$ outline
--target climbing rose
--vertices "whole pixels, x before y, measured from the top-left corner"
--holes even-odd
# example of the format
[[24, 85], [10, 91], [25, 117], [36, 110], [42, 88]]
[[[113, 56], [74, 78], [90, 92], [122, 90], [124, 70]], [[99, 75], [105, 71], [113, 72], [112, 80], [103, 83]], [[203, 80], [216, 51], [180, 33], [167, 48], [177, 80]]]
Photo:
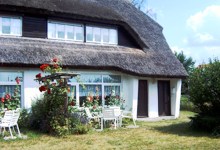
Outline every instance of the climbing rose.
[[36, 78], [41, 78], [41, 73], [40, 73], [36, 75]]
[[50, 87], [47, 91], [48, 94], [52, 94], [51, 93]]
[[67, 90], [69, 94], [70, 92], [70, 88], [68, 86]]
[[69, 104], [72, 106], [74, 106], [75, 105], [73, 101]]
[[55, 63], [57, 63], [58, 62], [58, 58], [54, 58], [51, 60]]
[[46, 68], [50, 66], [48, 64], [44, 64], [40, 66], [41, 71], [43, 71], [44, 73], [45, 69], [48, 69]]
[[1, 99], [2, 104], [3, 103], [4, 103], [5, 100], [3, 96]]
[[20, 80], [17, 76], [16, 79], [15, 79], [17, 84], [21, 83], [20, 82]]
[[48, 89], [44, 86], [40, 86], [42, 87], [39, 87], [40, 92], [45, 91]]
[[53, 66], [56, 70], [59, 66], [57, 64], [53, 64]]

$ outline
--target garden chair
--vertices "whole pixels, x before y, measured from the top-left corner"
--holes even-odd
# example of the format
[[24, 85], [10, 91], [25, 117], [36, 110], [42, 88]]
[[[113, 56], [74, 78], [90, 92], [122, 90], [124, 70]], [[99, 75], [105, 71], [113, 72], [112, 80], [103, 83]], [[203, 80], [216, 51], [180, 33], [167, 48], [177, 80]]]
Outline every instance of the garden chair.
[[99, 124], [101, 127], [100, 129], [102, 132], [103, 128], [103, 120], [102, 116], [97, 115], [97, 116], [92, 115], [89, 109], [89, 108], [86, 107], [85, 110], [87, 116], [89, 120], [90, 122], [90, 120], [94, 120], [98, 119], [99, 120]]
[[122, 111], [121, 119], [120, 122], [121, 120], [120, 125], [122, 125], [122, 119], [124, 118], [128, 118], [132, 119], [135, 127], [136, 127], [136, 124], [134, 116], [132, 112], [130, 111]]
[[118, 127], [117, 122], [118, 122], [117, 119], [118, 121], [118, 116], [115, 115], [115, 113], [114, 108], [104, 108], [102, 109], [103, 117], [103, 121], [105, 125], [105, 121], [110, 120], [112, 120], [114, 123], [114, 129], [116, 129], [117, 125]]
[[13, 138], [13, 135], [11, 129], [12, 126], [14, 133], [15, 131], [14, 126], [18, 127], [17, 128], [18, 134], [20, 138], [21, 136], [20, 132], [17, 122], [19, 118], [20, 114], [20, 112], [18, 111], [6, 111], [4, 117], [2, 118], [2, 122], [0, 124], [0, 134], [2, 131], [1, 132], [2, 128], [4, 128], [3, 132], [3, 136], [4, 134], [5, 128], [9, 128], [9, 133], [10, 131], [11, 138]]

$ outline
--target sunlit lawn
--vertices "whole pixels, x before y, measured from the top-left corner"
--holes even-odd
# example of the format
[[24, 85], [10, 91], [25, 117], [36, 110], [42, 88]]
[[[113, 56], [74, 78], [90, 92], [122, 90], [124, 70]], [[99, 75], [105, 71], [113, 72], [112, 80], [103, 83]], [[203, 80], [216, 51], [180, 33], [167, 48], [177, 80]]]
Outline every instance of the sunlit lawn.
[[189, 127], [189, 121], [188, 117], [193, 115], [193, 113], [184, 111], [185, 112], [181, 112], [181, 116], [179, 119], [166, 121], [154, 122], [138, 122], [139, 128], [135, 129], [131, 129], [123, 128], [115, 130], [106, 130], [102, 132], [97, 132], [93, 131], [88, 134], [84, 135], [74, 135], [68, 136], [64, 138], [58, 138], [42, 134], [38, 134], [30, 132], [25, 134], [28, 135], [28, 139], [24, 140], [19, 139], [15, 140], [8, 141], [0, 140], [0, 150], [8, 149], [6, 150], [21, 149], [41, 150], [48, 149], [63, 149], [67, 150], [74, 149], [81, 149], [79, 150], [88, 149], [127, 149], [125, 150], [134, 149], [185, 149], [216, 149], [220, 149], [220, 139], [212, 137], [209, 133], [192, 131]]

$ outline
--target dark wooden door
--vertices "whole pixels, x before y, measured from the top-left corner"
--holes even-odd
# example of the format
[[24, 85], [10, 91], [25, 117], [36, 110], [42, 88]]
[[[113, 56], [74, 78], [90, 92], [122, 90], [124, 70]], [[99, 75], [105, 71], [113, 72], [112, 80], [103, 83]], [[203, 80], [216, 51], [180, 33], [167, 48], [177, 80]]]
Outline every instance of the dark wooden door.
[[171, 94], [170, 87], [170, 81], [158, 81], [158, 102], [159, 116], [170, 116], [171, 114], [171, 105], [170, 94], [171, 96], [170, 92]]
[[139, 80], [138, 96], [138, 106], [137, 117], [141, 118], [142, 117], [148, 117], [148, 84], [147, 80]]

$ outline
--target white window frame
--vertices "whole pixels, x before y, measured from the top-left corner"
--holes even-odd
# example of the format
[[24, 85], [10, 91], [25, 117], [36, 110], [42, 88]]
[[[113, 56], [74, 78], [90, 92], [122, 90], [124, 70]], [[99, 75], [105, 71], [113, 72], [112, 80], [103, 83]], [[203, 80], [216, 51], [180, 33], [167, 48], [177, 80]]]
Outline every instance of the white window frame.
[[[106, 106], [105, 105], [105, 99], [104, 95], [105, 97], [104, 87], [107, 86], [119, 86], [120, 88], [120, 98], [122, 94], [122, 81], [119, 83], [104, 83], [104, 75], [117, 75], [121, 77], [122, 79], [122, 76], [118, 74], [101, 74], [91, 73], [93, 74], [87, 73], [81, 73], [84, 75], [101, 75], [102, 79], [102, 81], [100, 82], [84, 82], [81, 84], [87, 85], [101, 85], [101, 90], [100, 88], [102, 96], [100, 97], [102, 97], [101, 102], [102, 100], [102, 107]], [[76, 82], [69, 82], [67, 83], [71, 86], [76, 86], [76, 106], [80, 107], [80, 103], [79, 98], [80, 97], [79, 90], [79, 86], [81, 85], [80, 83]]]
[[[84, 37], [85, 39], [84, 34], [84, 25], [82, 24], [72, 23], [60, 22], [58, 21], [48, 20], [47, 25], [47, 37], [48, 39], [63, 40], [69, 41], [80, 42], [84, 42]], [[67, 37], [67, 33], [65, 25], [66, 26], [73, 26], [74, 28], [74, 39], [68, 39]], [[57, 25], [64, 25], [64, 38], [58, 38], [57, 32], [56, 27], [57, 29]], [[78, 27], [82, 27], [82, 33], [83, 39], [81, 40], [77, 40], [76, 38], [76, 34], [75, 29], [76, 25]], [[56, 36], [55, 38], [51, 37], [49, 37], [49, 23], [54, 24], [55, 24], [55, 36]]]
[[[86, 43], [92, 43], [104, 45], [118, 45], [118, 29], [116, 28], [99, 27], [99, 26], [86, 25], [86, 36], [85, 34]], [[99, 42], [95, 41], [94, 28], [99, 28], [101, 33], [100, 35], [101, 37], [101, 41]], [[116, 32], [116, 43], [110, 43], [110, 30], [115, 30]], [[87, 41], [87, 27], [91, 27], [92, 29], [92, 37], [93, 37], [92, 41]], [[109, 42], [104, 42], [103, 39], [103, 29], [107, 29], [108, 30]]]
[[[22, 17], [18, 16], [14, 16], [0, 15], [0, 35], [7, 36], [17, 36], [21, 37], [23, 33], [22, 31], [23, 25], [22, 21], [23, 23], [23, 21]], [[8, 34], [2, 33], [2, 18], [15, 19], [19, 19], [21, 24], [20, 29], [20, 34], [12, 34], [10, 29], [10, 33], [11, 34]], [[11, 28], [12, 24], [10, 24], [10, 28]]]
[[[20, 87], [20, 97], [21, 95], [20, 100], [20, 105], [22, 109], [24, 107], [24, 103], [23, 99], [24, 95], [23, 82], [25, 81], [20, 82], [18, 85], [16, 82], [17, 81], [0, 81], [0, 86], [11, 86], [9, 85], [14, 86], [19, 85]], [[16, 71], [0, 71], [0, 74], [4, 72], [5, 73], [16, 73]], [[23, 72], [20, 72], [22, 75], [23, 80], [24, 80], [24, 76]]]

